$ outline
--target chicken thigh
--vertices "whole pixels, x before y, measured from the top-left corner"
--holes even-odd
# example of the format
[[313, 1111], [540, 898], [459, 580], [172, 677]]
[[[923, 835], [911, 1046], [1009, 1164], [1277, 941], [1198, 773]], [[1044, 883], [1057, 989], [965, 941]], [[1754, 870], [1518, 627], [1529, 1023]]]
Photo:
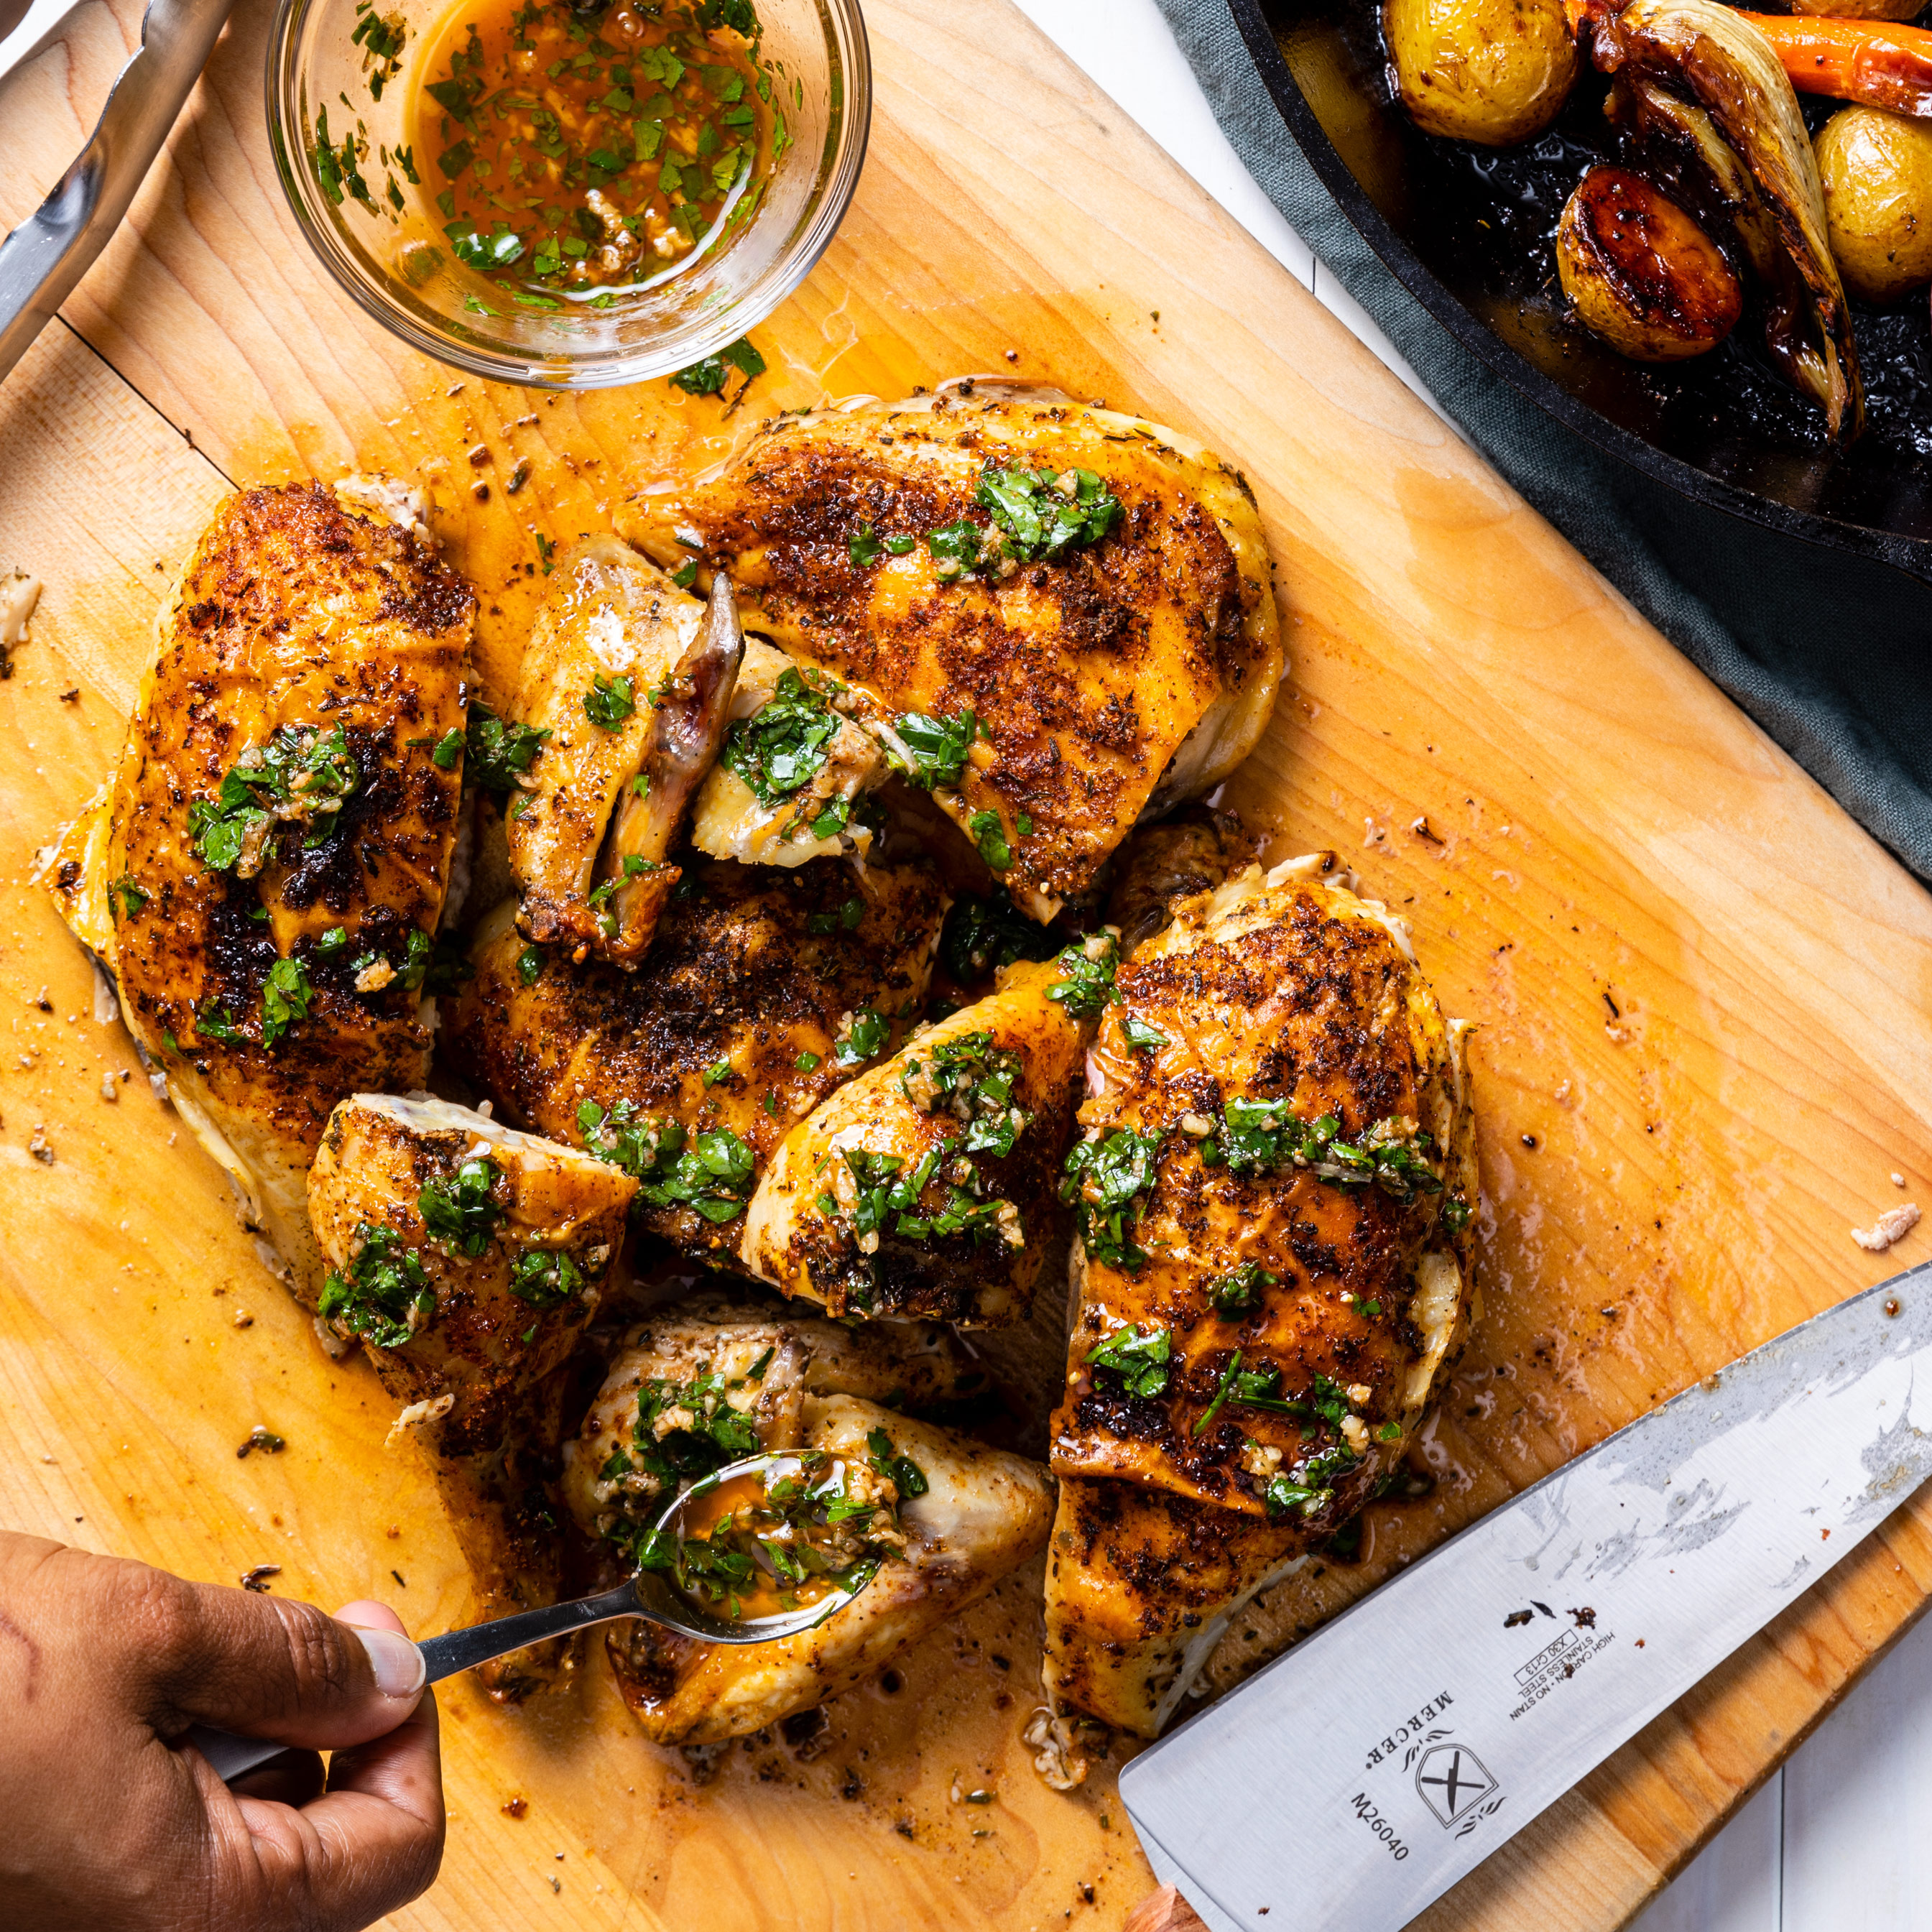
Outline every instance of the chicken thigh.
[[1210, 790], [1247, 754], [1270, 716], [1284, 664], [1261, 524], [1244, 481], [1208, 450], [1157, 425], [1047, 392], [969, 381], [896, 404], [783, 415], [770, 421], [722, 476], [634, 496], [619, 515], [620, 529], [657, 560], [728, 574], [746, 600], [748, 621], [795, 659], [862, 692], [884, 718], [894, 760], [932, 794], [1033, 917], [1048, 920], [1066, 898], [1086, 890], [1138, 819]]
[[788, 1132], [838, 1086], [893, 1051], [921, 1011], [946, 899], [929, 868], [818, 862], [787, 872], [706, 860], [695, 863], [668, 908], [645, 968], [633, 974], [592, 961], [580, 966], [526, 944], [502, 910], [479, 927], [471, 955], [476, 970], [446, 1018], [443, 1046], [452, 1060], [512, 1120], [598, 1153], [641, 1178], [638, 1224], [700, 1259], [735, 1254], [757, 1177]]
[[1079, 1220], [1072, 1274], [1077, 1304], [1063, 1403], [1053, 1419], [1052, 1466], [1063, 1479], [1048, 1596], [1048, 1682], [1064, 1702], [1144, 1736], [1156, 1732], [1239, 1604], [1340, 1526], [1403, 1453], [1472, 1318], [1468, 1228], [1476, 1192], [1462, 1028], [1444, 1021], [1397, 920], [1351, 891], [1326, 855], [1237, 878], [1192, 900], [1124, 967], [1088, 1060], [1083, 1140], [1067, 1160], [1065, 1186]]
[[434, 554], [409, 494], [382, 479], [350, 479], [332, 490], [308, 484], [244, 490], [224, 501], [160, 608], [158, 657], [142, 682], [124, 755], [106, 795], [65, 836], [50, 863], [49, 880], [70, 922], [118, 983], [128, 1024], [146, 1058], [164, 1070], [175, 1105], [236, 1186], [245, 1220], [266, 1234], [311, 1304], [322, 1274], [307, 1215], [306, 1174], [332, 1108], [349, 1093], [422, 1084], [431, 1037], [418, 1012], [449, 877], [458, 821], [472, 593]]

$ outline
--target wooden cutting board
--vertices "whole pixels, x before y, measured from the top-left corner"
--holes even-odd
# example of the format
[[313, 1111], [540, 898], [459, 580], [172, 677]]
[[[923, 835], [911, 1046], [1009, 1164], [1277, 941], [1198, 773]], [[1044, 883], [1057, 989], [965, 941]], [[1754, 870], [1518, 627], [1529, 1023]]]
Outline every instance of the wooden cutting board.
[[[484, 591], [484, 667], [500, 677], [542, 584], [537, 544], [603, 527], [628, 485], [712, 457], [764, 409], [988, 370], [1048, 380], [1200, 432], [1252, 479], [1275, 549], [1294, 668], [1270, 735], [1228, 794], [1286, 852], [1332, 845], [1407, 914], [1447, 1008], [1477, 1019], [1484, 1318], [1424, 1446], [1438, 1486], [1426, 1503], [1373, 1510], [1364, 1564], [1330, 1566], [1255, 1607], [1214, 1662], [1213, 1689], [1457, 1526], [1735, 1354], [1931, 1250], [1932, 1222], [1881, 1258], [1847, 1232], [1932, 1184], [1932, 904], [1916, 884], [1000, 0], [873, 0], [879, 103], [865, 180], [841, 238], [800, 293], [755, 335], [772, 367], [737, 418], [657, 385], [570, 400], [467, 383], [398, 347], [334, 290], [303, 249], [279, 198], [262, 128], [262, 7], [232, 26], [124, 231], [0, 396], [0, 555], [46, 580], [32, 636], [0, 694], [0, 1521], [220, 1580], [272, 1562], [277, 1588], [332, 1604], [374, 1594], [428, 1631], [469, 1613], [458, 1558], [421, 1471], [381, 1447], [388, 1407], [366, 1371], [327, 1363], [236, 1225], [217, 1174], [142, 1082], [124, 1033], [94, 1018], [91, 973], [26, 878], [33, 850], [94, 787], [118, 749], [163, 576], [229, 484], [380, 466], [425, 483], [453, 555]], [[1070, 1796], [1040, 1784], [1017, 1735], [1037, 1695], [1036, 1569], [836, 1705], [818, 1739], [760, 1737], [703, 1765], [640, 1743], [597, 1660], [565, 1694], [518, 1712], [446, 1689], [452, 1832], [441, 1884], [394, 1923], [410, 1927], [1113, 1928], [1150, 1882], [1105, 1766]], [[1609, 1929], [1634, 1912], [1921, 1609], [1932, 1582], [1932, 1506], [1910, 1504], [1810, 1596], [1426, 1916], [1430, 1928]], [[18, 220], [75, 152], [136, 26], [134, 0], [116, 0], [5, 91], [0, 224]], [[1043, 1330], [1005, 1349], [1023, 1379], [1050, 1376], [1055, 1338]], [[258, 1421], [287, 1438], [283, 1454], [235, 1458]], [[954, 1804], [954, 1779], [996, 1802]]]

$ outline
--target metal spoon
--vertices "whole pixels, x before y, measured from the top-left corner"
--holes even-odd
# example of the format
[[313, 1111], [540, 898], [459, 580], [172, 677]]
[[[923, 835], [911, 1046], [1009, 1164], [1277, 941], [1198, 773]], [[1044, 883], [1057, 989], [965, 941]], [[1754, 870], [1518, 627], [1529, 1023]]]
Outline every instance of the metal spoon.
[[[680, 1593], [661, 1572], [640, 1570], [622, 1585], [596, 1595], [519, 1612], [422, 1641], [418, 1645], [431, 1684], [524, 1648], [592, 1624], [625, 1618], [640, 1618], [705, 1643], [740, 1645], [779, 1642], [812, 1630], [854, 1600], [870, 1580], [870, 1570], [862, 1570], [850, 1588], [838, 1587], [806, 1609], [779, 1616], [731, 1620], [712, 1616]], [[195, 1726], [185, 1733], [182, 1742], [192, 1744], [227, 1783], [292, 1748], [286, 1744]], [[681, 1492], [654, 1526], [661, 1533], [674, 1529], [688, 1504], [733, 1478], [766, 1470], [778, 1462], [795, 1460], [796, 1452], [776, 1450], [725, 1466]]]

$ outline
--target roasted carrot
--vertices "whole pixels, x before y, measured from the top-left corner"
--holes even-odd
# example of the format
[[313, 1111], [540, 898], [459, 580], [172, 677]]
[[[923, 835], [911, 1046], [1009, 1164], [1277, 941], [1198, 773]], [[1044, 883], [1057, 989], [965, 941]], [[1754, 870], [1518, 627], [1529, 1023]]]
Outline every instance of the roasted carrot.
[[1932, 118], [1932, 32], [1879, 20], [1766, 16], [1746, 12], [1742, 16], [1766, 34], [1796, 90], [1855, 101], [1907, 116]]

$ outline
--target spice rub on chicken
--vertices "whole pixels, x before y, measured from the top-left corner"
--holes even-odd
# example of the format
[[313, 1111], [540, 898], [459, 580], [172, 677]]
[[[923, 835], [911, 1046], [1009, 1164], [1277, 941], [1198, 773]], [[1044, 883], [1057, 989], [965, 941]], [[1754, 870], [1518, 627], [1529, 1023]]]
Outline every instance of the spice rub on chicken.
[[[772, 1159], [748, 1209], [740, 1255], [747, 1268], [787, 1292], [821, 1302], [836, 1316], [934, 1317], [982, 1326], [1012, 1322], [1024, 1314], [1046, 1259], [1058, 1252], [1065, 1222], [1055, 1180], [1071, 1129], [1074, 1088], [1097, 998], [1089, 998], [1096, 965], [1076, 946], [1068, 963], [1017, 963], [1004, 970], [994, 993], [916, 1033], [897, 1056], [842, 1088], [790, 1134]], [[1112, 973], [1111, 939], [1100, 942], [1106, 973]]]
[[1064, 898], [1091, 887], [1107, 857], [1143, 814], [1208, 790], [1246, 756], [1270, 716], [1284, 664], [1260, 520], [1241, 478], [1199, 444], [1132, 416], [1076, 404], [1056, 392], [969, 382], [905, 401], [775, 418], [717, 479], [635, 496], [619, 514], [620, 530], [667, 566], [688, 561], [729, 574], [744, 599], [747, 621], [799, 662], [862, 690], [884, 718], [890, 753], [940, 803], [1033, 917], [1049, 919]]
[[1063, 1697], [1096, 1717], [1151, 1735], [1239, 1601], [1357, 1510], [1404, 1450], [1471, 1318], [1467, 1231], [1474, 1194], [1473, 1142], [1460, 1028], [1444, 1020], [1399, 922], [1332, 877], [1328, 856], [1241, 875], [1190, 901], [1124, 966], [1088, 1062], [1088, 1095], [1066, 1184], [1080, 1223], [1073, 1269], [1077, 1300], [1064, 1400], [1053, 1420], [1052, 1466], [1064, 1480], [1048, 1586], [1048, 1679]]
[[[770, 1450], [799, 1450], [812, 1483], [837, 1486], [839, 1508], [878, 1572], [857, 1598], [817, 1628], [780, 1642], [747, 1647], [706, 1645], [635, 1620], [614, 1626], [607, 1644], [626, 1701], [652, 1742], [697, 1744], [743, 1735], [818, 1704], [868, 1676], [1030, 1560], [1043, 1546], [1051, 1516], [1051, 1479], [1040, 1466], [902, 1412], [946, 1405], [979, 1385], [964, 1350], [941, 1330], [914, 1324], [849, 1332], [840, 1324], [725, 1304], [657, 1316], [629, 1334], [577, 1442], [566, 1448], [566, 1496], [581, 1526], [607, 1544], [620, 1567], [656, 1560], [649, 1531], [677, 1491], [722, 1465]], [[768, 1571], [784, 1562], [775, 1549], [758, 1552]]]
[[49, 880], [71, 925], [118, 981], [128, 1025], [192, 1129], [235, 1184], [246, 1220], [266, 1233], [310, 1300], [321, 1276], [307, 1213], [304, 1176], [332, 1108], [348, 1093], [422, 1084], [431, 1040], [418, 1013], [456, 838], [472, 593], [433, 553], [411, 494], [380, 478], [349, 478], [334, 490], [308, 484], [244, 490], [221, 503], [158, 614], [158, 654], [142, 683], [121, 764], [104, 796], [68, 833], [52, 860]]
[[[317, 1326], [337, 1352], [363, 1343], [388, 1394], [401, 1406], [392, 1438], [414, 1435], [428, 1453], [486, 1616], [555, 1600], [558, 1556], [544, 1498], [542, 1472], [560, 1430], [559, 1392], [551, 1382], [588, 1327], [623, 1238], [635, 1179], [579, 1150], [526, 1135], [431, 1096], [357, 1094], [332, 1114], [308, 1178], [314, 1237], [330, 1269], [318, 1301]], [[518, 1695], [542, 1675], [536, 1654], [522, 1653], [488, 1673], [499, 1692]]]
[[758, 1177], [785, 1135], [834, 1090], [895, 1051], [922, 1010], [946, 898], [926, 865], [853, 866], [824, 860], [789, 872], [698, 860], [667, 907], [645, 968], [634, 974], [592, 960], [580, 966], [525, 942], [504, 907], [479, 926], [472, 952], [475, 974], [446, 1014], [442, 1046], [454, 1062], [513, 1121], [597, 1153], [640, 1178], [637, 1224], [700, 1258], [734, 1254]]

